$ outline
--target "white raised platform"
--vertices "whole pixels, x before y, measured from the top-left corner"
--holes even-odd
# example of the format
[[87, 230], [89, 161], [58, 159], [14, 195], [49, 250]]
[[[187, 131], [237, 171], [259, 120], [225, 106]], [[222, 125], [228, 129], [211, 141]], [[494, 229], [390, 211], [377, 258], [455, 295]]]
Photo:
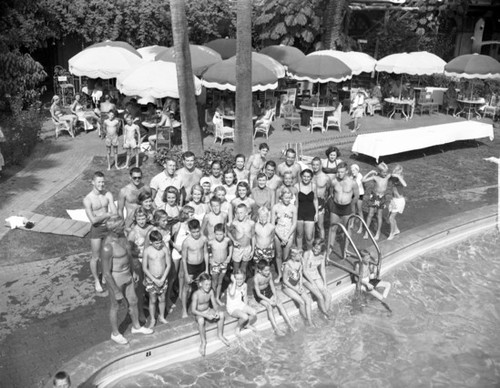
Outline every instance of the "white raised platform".
[[352, 147], [352, 152], [367, 155], [375, 158], [377, 162], [381, 156], [390, 155], [433, 146], [440, 145], [457, 141], [483, 138], [488, 137], [492, 140], [494, 138], [493, 125], [474, 121], [462, 121], [457, 122], [410, 129], [358, 135]]

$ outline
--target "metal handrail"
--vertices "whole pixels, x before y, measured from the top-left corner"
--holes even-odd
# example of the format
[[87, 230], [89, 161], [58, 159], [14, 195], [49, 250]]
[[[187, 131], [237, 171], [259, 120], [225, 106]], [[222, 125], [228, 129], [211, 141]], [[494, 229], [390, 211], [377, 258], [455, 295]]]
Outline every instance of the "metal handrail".
[[[352, 219], [358, 219], [361, 223], [364, 229], [367, 233], [371, 241], [375, 247], [377, 252], [377, 277], [380, 277], [381, 266], [382, 262], [382, 256], [381, 251], [368, 226], [362, 217], [356, 214], [352, 214], [348, 219], [346, 224], [348, 228]], [[347, 242], [344, 245], [344, 250], [342, 253], [344, 258], [346, 257], [348, 245]], [[355, 249], [358, 249], [354, 245], [351, 238], [348, 239]]]
[[[349, 268], [334, 261], [330, 261], [333, 265], [353, 275], [357, 276], [356, 290], [361, 292], [361, 280], [362, 280], [361, 276], [363, 269], [363, 264], [360, 252], [358, 250], [352, 239], [344, 225], [341, 223], [334, 223], [330, 226], [338, 226], [343, 232], [350, 243], [353, 247], [355, 252], [358, 257], [360, 264], [358, 273], [352, 269]], [[343, 258], [345, 258], [346, 249], [344, 249]], [[326, 245], [329, 246], [329, 240]], [[347, 246], [347, 242], [345, 245]]]

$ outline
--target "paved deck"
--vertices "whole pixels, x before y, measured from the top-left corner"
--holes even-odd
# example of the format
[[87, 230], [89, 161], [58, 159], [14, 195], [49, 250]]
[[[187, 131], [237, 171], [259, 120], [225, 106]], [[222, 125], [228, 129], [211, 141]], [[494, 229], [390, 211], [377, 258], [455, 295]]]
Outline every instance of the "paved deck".
[[[0, 365], [0, 385], [8, 387], [40, 387], [49, 380], [62, 363], [91, 346], [109, 338], [108, 307], [107, 299], [96, 297], [93, 291], [87, 259], [88, 254], [79, 254], [42, 261], [4, 267], [0, 276]], [[80, 134], [76, 139], [62, 137], [56, 140], [47, 140], [37, 148], [22, 170], [12, 177], [0, 183], [0, 217], [6, 218], [19, 209], [32, 210], [66, 186], [86, 168], [94, 155], [104, 155], [104, 148], [95, 133]], [[496, 199], [496, 190], [491, 186], [478, 187], [472, 182], [439, 201], [431, 193], [418, 204], [408, 208], [402, 220], [402, 225], [405, 229], [420, 226], [431, 220], [494, 203]], [[344, 123], [342, 133], [331, 131], [325, 134], [294, 131], [292, 135], [287, 131], [283, 131], [277, 121], [268, 141], [271, 147], [271, 157], [276, 158], [287, 142], [302, 142], [305, 154], [319, 153], [330, 143], [343, 146], [346, 151], [355, 139]], [[418, 117], [411, 121], [391, 120], [381, 117], [366, 118], [362, 123], [362, 132], [411, 128], [458, 120], [443, 115]], [[443, 179], [442, 171], [425, 171], [427, 179]], [[464, 175], [464, 169], [450, 169], [449, 174]], [[493, 186], [496, 178], [496, 168], [492, 168], [491, 179]], [[206, 139], [207, 146], [214, 143], [210, 137]], [[256, 145], [265, 140], [257, 137]], [[0, 237], [7, 232], [6, 228], [0, 232]], [[124, 322], [123, 327], [129, 326], [129, 322]], [[424, 178], [413, 176], [415, 180]]]

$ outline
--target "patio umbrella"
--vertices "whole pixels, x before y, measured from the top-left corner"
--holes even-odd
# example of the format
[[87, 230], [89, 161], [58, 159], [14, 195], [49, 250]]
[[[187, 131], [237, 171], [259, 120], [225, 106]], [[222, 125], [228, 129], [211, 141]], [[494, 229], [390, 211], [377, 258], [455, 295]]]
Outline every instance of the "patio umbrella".
[[148, 46], [140, 48], [137, 50], [144, 60], [150, 61], [154, 61], [156, 56], [161, 52], [162, 52], [168, 49], [169, 48], [165, 46], [153, 45], [152, 46]]
[[[175, 63], [171, 62], [156, 61], [154, 62], [144, 62], [120, 74], [117, 79], [117, 89], [122, 93], [126, 95], [137, 95], [143, 97], [163, 98], [166, 97], [179, 98], [176, 67]], [[201, 92], [201, 82], [197, 77], [193, 76], [195, 85], [195, 92], [198, 96]]]
[[455, 58], [446, 64], [444, 68], [445, 75], [453, 77], [459, 77], [470, 79], [485, 79], [500, 78], [500, 62], [489, 56], [478, 54], [466, 54]]
[[105, 79], [116, 78], [122, 72], [141, 63], [143, 59], [138, 52], [132, 46], [125, 42], [115, 41], [106, 41], [90, 46], [74, 56], [68, 61], [69, 65], [69, 71], [76, 76], [86, 76], [92, 78], [100, 78]]
[[270, 70], [275, 74], [277, 78], [284, 78], [286, 74], [286, 70], [284, 66], [276, 60], [269, 56], [261, 53], [252, 52], [252, 60], [259, 63], [263, 65]]
[[280, 63], [285, 66], [289, 66], [290, 64], [299, 60], [305, 57], [305, 54], [300, 50], [296, 48], [291, 46], [279, 45], [272, 45], [262, 49], [259, 53], [267, 55], [278, 61]]
[[[221, 55], [216, 51], [208, 47], [199, 45], [190, 45], [191, 60], [192, 64], [193, 72], [195, 75], [199, 76], [212, 65], [221, 61], [222, 61]], [[160, 52], [155, 56], [155, 60], [160, 61], [175, 62], [175, 52], [174, 47], [170, 47]]]
[[375, 66], [375, 70], [381, 72], [385, 72], [399, 74], [422, 75], [441, 74], [443, 73], [446, 62], [436, 55], [425, 51], [420, 52], [400, 53], [389, 55], [379, 60]]
[[299, 61], [293, 63], [288, 67], [288, 71], [291, 77], [300, 81], [307, 81], [315, 83], [340, 82], [350, 79], [352, 76], [352, 71], [345, 63], [338, 59], [327, 55], [313, 55], [309, 54]]
[[221, 38], [210, 41], [204, 45], [218, 52], [221, 55], [222, 59], [227, 59], [231, 57], [236, 55], [236, 39], [230, 38]]
[[352, 51], [348, 52], [344, 52], [335, 50], [322, 50], [311, 53], [310, 55], [325, 55], [333, 57], [339, 59], [347, 65], [351, 70], [353, 75], [358, 75], [363, 72], [370, 73], [374, 71], [377, 60], [365, 53]]
[[[202, 81], [203, 86], [209, 88], [213, 88], [221, 90], [225, 90], [236, 91], [236, 57], [231, 58], [213, 65], [203, 74]], [[252, 92], [276, 89], [278, 85], [278, 78], [269, 68], [256, 61], [252, 61]]]

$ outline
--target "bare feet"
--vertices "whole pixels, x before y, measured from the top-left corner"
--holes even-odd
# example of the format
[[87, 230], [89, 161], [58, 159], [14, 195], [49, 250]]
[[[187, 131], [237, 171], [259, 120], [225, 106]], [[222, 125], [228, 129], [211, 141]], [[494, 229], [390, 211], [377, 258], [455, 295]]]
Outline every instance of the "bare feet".
[[183, 311], [182, 316], [182, 318], [188, 318], [188, 315], [186, 311]]
[[374, 240], [377, 241], [380, 239], [380, 234], [378, 233], [374, 236]]
[[202, 356], [204, 357], [206, 354], [206, 343], [202, 342], [200, 345], [199, 351]]
[[164, 317], [160, 316], [158, 319], [159, 322], [163, 324], [167, 324], [168, 322]]
[[368, 239], [368, 233], [365, 233], [363, 237], [363, 239]]
[[357, 232], [359, 234], [361, 234], [363, 230], [362, 227], [360, 227]]
[[241, 334], [241, 329], [237, 326], [235, 329], [235, 336], [239, 338]]
[[97, 293], [101, 293], [105, 290], [103, 290], [102, 286], [99, 281], [95, 281], [95, 290]]
[[395, 229], [394, 234], [395, 235], [400, 234], [401, 233], [399, 229]]
[[155, 319], [151, 319], [148, 325], [146, 326], [149, 328], [153, 328], [155, 326], [156, 322], [156, 320]]
[[392, 240], [394, 238], [394, 234], [390, 234], [387, 239], [388, 240]]
[[171, 312], [175, 309], [176, 305], [172, 303], [168, 308], [167, 306], [168, 314], [173, 313]]
[[218, 337], [221, 341], [222, 342], [227, 346], [228, 346], [229, 348], [230, 344], [227, 338], [222, 335], [219, 335]]

